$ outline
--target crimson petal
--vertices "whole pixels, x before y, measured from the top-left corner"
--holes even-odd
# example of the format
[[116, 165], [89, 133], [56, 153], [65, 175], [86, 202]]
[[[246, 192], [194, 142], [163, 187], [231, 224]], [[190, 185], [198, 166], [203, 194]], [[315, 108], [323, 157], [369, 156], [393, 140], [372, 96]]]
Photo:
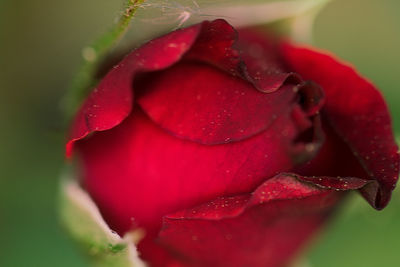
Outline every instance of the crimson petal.
[[248, 138], [265, 130], [279, 117], [289, 113], [296, 103], [297, 93], [293, 85], [285, 85], [275, 92], [267, 94], [254, 89], [253, 85], [238, 77], [233, 76], [206, 64], [195, 62], [182, 62], [170, 68], [156, 74], [151, 72], [146, 80], [141, 82], [139, 86], [145, 92], [136, 100], [153, 121], [176, 136], [203, 144], [212, 145], [233, 142]]
[[102, 131], [110, 129], [117, 125], [128, 116], [132, 109], [133, 103], [133, 90], [132, 85], [135, 75], [140, 72], [146, 72], [160, 70], [168, 67], [180, 60], [184, 53], [188, 51], [197, 37], [202, 28], [203, 24], [198, 24], [187, 28], [176, 31], [151, 41], [129, 54], [105, 76], [88, 97], [79, 111], [73, 123], [67, 146], [67, 155], [72, 154], [72, 147], [74, 142], [82, 138], [95, 131]]
[[[162, 215], [178, 210], [187, 208], [220, 196], [249, 192], [259, 185], [266, 177], [270, 177], [283, 170], [291, 170], [300, 160], [309, 159], [308, 151], [303, 147], [308, 145], [302, 142], [292, 144], [301, 130], [290, 113], [278, 118], [269, 129], [251, 138], [238, 142], [214, 146], [207, 146], [173, 137], [153, 123], [137, 106], [130, 116], [122, 123], [110, 131], [100, 132], [78, 143], [78, 147], [82, 160], [85, 186], [114, 230], [122, 234], [132, 227], [131, 217], [141, 226], [148, 227], [158, 223]], [[321, 142], [317, 138], [312, 144]], [[316, 132], [322, 131], [317, 127]]]
[[199, 37], [185, 56], [182, 62], [171, 68], [158, 73], [152, 73], [137, 83], [144, 93], [137, 99], [140, 105], [152, 120], [171, 133], [176, 136], [203, 144], [212, 145], [238, 141], [248, 138], [267, 129], [277, 117], [286, 113], [292, 109], [299, 87], [305, 87], [299, 75], [287, 72], [281, 61], [276, 45], [255, 33], [248, 30], [240, 31], [238, 41], [236, 31], [222, 19], [213, 22], [200, 33]]
[[234, 76], [238, 76], [251, 83], [259, 90], [266, 93], [276, 91], [287, 81], [297, 84], [302, 80], [298, 75], [287, 71], [279, 54], [279, 50], [275, 41], [276, 37], [257, 32], [251, 29], [243, 29], [238, 32], [229, 24], [223, 20], [214, 20], [211, 25], [203, 30], [190, 51], [185, 55], [185, 59], [196, 60], [210, 64], [223, 70]]
[[[211, 22], [207, 21], [184, 29], [173, 32], [151, 41], [129, 54], [105, 76], [84, 102], [73, 123], [66, 148], [67, 156], [71, 155], [74, 142], [83, 138], [94, 131], [103, 131], [113, 128], [126, 118], [132, 109], [134, 88], [132, 88], [133, 80], [138, 73], [150, 72], [165, 69], [178, 61], [186, 54], [186, 59], [199, 60], [212, 64], [234, 75], [243, 77], [250, 81], [259, 88], [269, 86], [261, 83], [257, 77], [252, 78], [247, 72], [243, 62], [239, 56], [239, 52], [231, 47], [235, 42], [237, 33], [225, 20], [216, 20]], [[273, 90], [279, 88], [291, 74], [283, 74], [273, 80]], [[215, 135], [219, 142], [228, 138]]]
[[[252, 193], [230, 197], [221, 197], [202, 205], [166, 216], [163, 221], [163, 226], [159, 235], [159, 242], [176, 255], [187, 266], [263, 266], [276, 267], [285, 264], [309, 237], [324, 221], [342, 195], [334, 190], [324, 189], [321, 185], [315, 186], [313, 182], [315, 178], [304, 177], [294, 174], [287, 174], [283, 173], [267, 180]], [[366, 185], [368, 181], [354, 178], [347, 184], [346, 189], [358, 189]], [[329, 184], [330, 189], [343, 189], [344, 184], [339, 181]]]
[[361, 192], [370, 204], [377, 209], [382, 209], [387, 205], [398, 178], [399, 170], [399, 160], [398, 148], [393, 137], [390, 117], [388, 109], [380, 92], [368, 81], [362, 77], [350, 66], [337, 60], [334, 56], [303, 47], [298, 47], [285, 42], [282, 46], [283, 54], [291, 68], [307, 79], [311, 79], [323, 87], [326, 95], [326, 105], [323, 110], [333, 128], [341, 138], [345, 141], [368, 175], [368, 179], [376, 180], [380, 185], [372, 184], [362, 189]]

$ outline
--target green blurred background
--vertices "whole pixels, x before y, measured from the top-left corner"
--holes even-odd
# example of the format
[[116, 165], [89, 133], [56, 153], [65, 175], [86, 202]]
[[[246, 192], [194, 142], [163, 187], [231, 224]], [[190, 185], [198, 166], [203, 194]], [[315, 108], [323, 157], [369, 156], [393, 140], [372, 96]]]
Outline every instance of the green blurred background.
[[[59, 103], [81, 59], [81, 49], [105, 30], [119, 13], [122, 0], [73, 0], [65, 1], [43, 0], [0, 0], [0, 202], [0, 267], [51, 266], [86, 266], [85, 261], [58, 225], [56, 209], [56, 198], [58, 187], [58, 179], [63, 163], [63, 146], [62, 117], [59, 111]], [[335, 0], [322, 11], [316, 19], [313, 44], [332, 51], [355, 66], [381, 88], [387, 99], [392, 112], [396, 132], [400, 136], [400, 69], [400, 0]], [[383, 211], [378, 212], [372, 209], [356, 193], [351, 197], [338, 215], [317, 240], [308, 259], [310, 267], [385, 267], [398, 266], [400, 245], [400, 190], [396, 190], [390, 205]]]

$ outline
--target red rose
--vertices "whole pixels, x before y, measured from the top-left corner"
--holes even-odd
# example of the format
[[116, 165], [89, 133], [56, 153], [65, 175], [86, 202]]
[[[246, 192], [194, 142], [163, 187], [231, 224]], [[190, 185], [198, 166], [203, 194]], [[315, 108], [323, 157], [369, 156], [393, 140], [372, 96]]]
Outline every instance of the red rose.
[[399, 157], [391, 129], [391, 122], [386, 105], [380, 93], [351, 67], [322, 52], [295, 46], [249, 30], [236, 31], [224, 20], [215, 20], [176, 31], [151, 41], [128, 55], [105, 76], [83, 105], [75, 119], [67, 148], [70, 154], [74, 143], [79, 154], [82, 170], [82, 184], [94, 200], [108, 224], [121, 235], [136, 227], [144, 229], [147, 236], [138, 244], [141, 257], [155, 266], [258, 266], [279, 267], [287, 263], [310, 236], [329, 216], [347, 191], [357, 189], [376, 210], [385, 207], [395, 186], [399, 169]]

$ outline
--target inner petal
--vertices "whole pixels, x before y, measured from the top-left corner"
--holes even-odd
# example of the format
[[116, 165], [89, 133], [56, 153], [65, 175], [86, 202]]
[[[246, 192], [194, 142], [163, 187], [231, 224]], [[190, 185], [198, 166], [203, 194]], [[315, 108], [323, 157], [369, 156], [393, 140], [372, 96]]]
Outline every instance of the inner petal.
[[182, 62], [166, 70], [146, 75], [136, 81], [136, 88], [140, 88], [138, 102], [151, 119], [165, 129], [176, 136], [203, 144], [222, 144], [246, 139], [267, 129], [277, 117], [290, 111], [294, 104], [297, 95], [296, 84], [286, 84], [276, 91], [271, 93], [264, 93], [259, 91], [249, 82], [206, 64], [192, 61], [193, 62]]

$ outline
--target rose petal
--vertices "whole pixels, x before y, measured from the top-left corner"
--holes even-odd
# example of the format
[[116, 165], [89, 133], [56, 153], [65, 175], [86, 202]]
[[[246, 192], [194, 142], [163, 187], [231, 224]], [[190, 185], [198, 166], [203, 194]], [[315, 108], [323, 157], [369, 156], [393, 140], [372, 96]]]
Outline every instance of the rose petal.
[[[228, 197], [221, 197], [196, 207], [169, 215], [164, 218], [163, 227], [159, 235], [159, 242], [164, 246], [187, 266], [265, 266], [274, 267], [286, 265], [293, 255], [322, 223], [331, 212], [341, 195], [335, 191], [324, 189], [315, 186], [310, 183], [311, 178], [303, 177], [293, 174], [279, 174], [260, 185], [253, 193]], [[365, 185], [368, 181], [356, 179], [349, 183], [347, 189], [356, 189]], [[331, 187], [343, 189], [343, 184], [335, 184], [339, 187]]]
[[112, 228], [122, 234], [133, 226], [130, 218], [134, 218], [139, 225], [149, 227], [159, 223], [163, 215], [177, 210], [186, 208], [220, 196], [249, 192], [267, 177], [271, 177], [278, 172], [292, 169], [309, 151], [297, 148], [305, 143], [293, 143], [302, 130], [290, 114], [279, 117], [267, 130], [253, 137], [240, 142], [214, 146], [203, 145], [173, 137], [158, 127], [141, 110], [136, 109], [124, 122], [110, 131], [100, 132], [78, 143], [78, 147], [83, 162], [84, 182], [86, 188], [100, 208]]
[[297, 166], [293, 171], [294, 172], [304, 176], [315, 176], [324, 177], [328, 176], [333, 177], [368, 177], [356, 158], [353, 154], [348, 146], [335, 132], [323, 116], [322, 122], [324, 137], [324, 141], [321, 147], [313, 158], [305, 164]]
[[159, 229], [162, 216], [180, 209], [184, 209], [220, 196], [252, 191], [266, 177], [270, 177], [282, 170], [290, 170], [298, 162], [296, 153], [303, 155], [304, 151], [293, 151], [293, 141], [300, 130], [290, 114], [276, 120], [268, 130], [244, 141], [216, 146], [206, 146], [173, 137], [158, 127], [137, 108], [125, 121], [110, 131], [100, 132], [76, 144], [82, 158], [83, 175], [85, 187], [98, 205], [105, 219], [112, 228], [121, 234], [137, 226], [146, 229], [147, 235], [139, 247], [144, 259], [156, 260], [163, 253], [143, 249], [144, 244], [153, 242], [151, 238]]
[[[273, 92], [266, 94], [241, 77], [231, 75], [224, 67], [223, 60], [216, 60], [217, 69], [204, 60], [189, 58], [190, 52], [184, 61], [161, 71], [140, 75], [134, 80], [136, 97], [141, 105], [136, 107], [124, 121], [111, 130], [97, 133], [78, 143], [82, 161], [84, 185], [98, 205], [106, 220], [120, 235], [136, 226], [143, 227], [148, 234], [141, 244], [152, 243], [151, 237], [159, 231], [163, 215], [193, 206], [220, 196], [238, 194], [251, 191], [267, 177], [271, 177], [282, 170], [288, 171], [298, 164], [314, 155], [322, 140], [318, 112], [322, 98], [319, 86], [309, 83], [301, 83], [294, 85], [288, 82]], [[172, 135], [160, 128], [157, 120], [150, 120], [139, 106], [145, 107], [144, 99], [154, 93], [158, 102], [149, 106], [155, 110], [163, 108], [162, 101], [170, 101], [177, 104], [170, 109], [162, 111], [170, 115], [167, 119], [175, 118], [174, 108], [183, 112], [182, 116], [191, 111], [191, 104], [185, 110], [181, 109], [196, 87], [201, 81], [188, 76], [204, 75], [206, 73], [214, 78], [200, 93], [209, 98], [204, 105], [217, 109], [210, 115], [230, 117], [218, 107], [230, 96], [231, 106], [226, 106], [228, 111], [239, 116], [238, 122], [252, 130], [250, 123], [258, 122], [263, 128], [240, 142], [208, 146], [174, 137], [181, 133], [178, 127], [181, 120], [176, 120], [173, 130], [168, 129]], [[223, 97], [218, 103], [218, 93], [211, 89], [222, 80], [224, 84], [231, 83], [231, 88], [222, 85]], [[217, 133], [219, 138], [228, 133], [221, 127], [212, 129], [209, 133]], [[142, 251], [144, 259], [154, 258], [154, 249], [150, 252]], [[237, 125], [230, 123], [222, 125], [235, 133]], [[303, 133], [310, 130], [312, 139], [297, 138]], [[203, 105], [198, 105], [192, 115], [196, 112], [204, 114]], [[155, 88], [159, 81], [166, 88]], [[241, 89], [239, 96], [232, 90]], [[245, 101], [239, 102], [237, 97], [242, 97]], [[177, 80], [184, 74], [186, 79]], [[187, 125], [193, 124], [193, 118], [189, 121]], [[181, 85], [189, 80], [189, 85]]]
[[187, 28], [175, 31], [151, 41], [129, 54], [107, 74], [89, 96], [80, 109], [73, 123], [67, 146], [67, 155], [72, 154], [72, 147], [74, 142], [85, 137], [91, 132], [108, 130], [114, 127], [127, 117], [131, 111], [133, 104], [133, 90], [132, 86], [135, 75], [139, 72], [146, 72], [160, 70], [168, 67], [180, 60], [184, 53], [188, 51], [197, 37], [204, 24], [198, 24]]
[[296, 74], [288, 72], [279, 54], [279, 50], [275, 40], [276, 36], [269, 36], [264, 33], [258, 32], [248, 29], [239, 30], [239, 33], [230, 25], [223, 20], [215, 20], [211, 26], [204, 29], [190, 51], [185, 55], [185, 59], [202, 61], [217, 67], [227, 72], [233, 76], [238, 76], [251, 83], [259, 90], [263, 92], [273, 92], [279, 89], [287, 80], [295, 84], [301, 82], [301, 78]]
[[[203, 30], [191, 49], [184, 57], [184, 61], [169, 69], [156, 74], [152, 73], [137, 83], [137, 87], [144, 91], [138, 102], [150, 117], [158, 124], [176, 136], [203, 144], [211, 145], [239, 141], [250, 137], [266, 129], [278, 116], [291, 110], [293, 101], [297, 94], [298, 87], [302, 82], [299, 76], [287, 72], [280, 60], [276, 45], [250, 31], [242, 31], [237, 41], [235, 30], [223, 20], [217, 20]], [[223, 70], [226, 74], [216, 68]]]
[[259, 32], [252, 29], [246, 28], [239, 31], [239, 38], [235, 46], [241, 51], [240, 56], [244, 63], [244, 77], [251, 82], [259, 90], [266, 93], [270, 93], [276, 91], [285, 83], [298, 84], [302, 82], [302, 80], [298, 74], [289, 71], [279, 52], [278, 40], [278, 36], [269, 35], [266, 31]]
[[327, 98], [326, 105], [324, 111], [333, 128], [349, 147], [360, 163], [369, 177], [379, 183], [379, 187], [371, 185], [361, 190], [363, 194], [371, 205], [378, 209], [382, 209], [387, 205], [398, 178], [400, 161], [397, 146], [393, 137], [390, 116], [386, 105], [380, 92], [368, 81], [362, 77], [350, 66], [346, 63], [341, 63], [332, 56], [327, 54], [302, 47], [298, 47], [286, 42], [282, 47], [283, 54], [291, 68], [302, 75], [306, 79], [311, 79], [323, 87]]
[[[240, 60], [238, 51], [232, 48], [236, 35], [235, 31], [225, 20], [216, 20], [211, 22], [206, 21], [200, 24], [173, 32], [151, 41], [128, 55], [106, 75], [85, 101], [74, 120], [66, 148], [67, 156], [71, 156], [74, 142], [83, 138], [94, 131], [103, 131], [113, 128], [126, 118], [132, 109], [133, 101], [133, 81], [137, 73], [150, 72], [167, 68], [178, 61], [190, 50], [186, 58], [196, 59], [213, 64], [235, 75], [241, 76], [250, 80], [257, 86], [261, 83], [250, 77], [245, 70], [242, 60]], [[276, 90], [290, 75], [286, 74], [274, 80]], [[263, 84], [260, 86], [269, 86]]]
[[254, 89], [253, 85], [238, 77], [233, 76], [203, 63], [193, 62], [183, 62], [156, 74], [151, 73], [137, 85], [145, 92], [136, 100], [153, 121], [176, 136], [203, 144], [212, 145], [233, 142], [245, 139], [255, 135], [265, 130], [280, 116], [284, 116], [290, 112], [293, 106], [297, 104], [297, 88], [292, 85], [286, 85], [272, 93], [266, 94]]

